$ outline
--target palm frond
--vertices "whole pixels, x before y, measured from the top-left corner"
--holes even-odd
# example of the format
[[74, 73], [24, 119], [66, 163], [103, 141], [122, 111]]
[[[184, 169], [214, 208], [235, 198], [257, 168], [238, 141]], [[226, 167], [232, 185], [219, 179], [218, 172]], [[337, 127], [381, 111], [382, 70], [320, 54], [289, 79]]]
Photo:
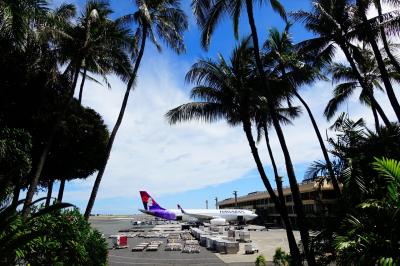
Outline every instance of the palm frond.
[[280, 2], [279, 0], [269, 0], [270, 3], [273, 10], [278, 13], [285, 22], [289, 21], [288, 20], [285, 8], [284, 7]]
[[303, 181], [314, 181], [318, 179], [320, 177], [325, 175], [327, 170], [327, 167], [326, 162], [322, 161], [314, 161], [308, 168], [306, 172], [305, 173]]
[[198, 85], [202, 84], [210, 87], [215, 88], [222, 87], [219, 85], [224, 84], [227, 80], [227, 73], [224, 73], [217, 63], [209, 59], [207, 60], [200, 60], [193, 65], [186, 75], [185, 80], [190, 83], [194, 83]]
[[343, 82], [341, 81], [348, 82], [350, 81], [353, 82], [357, 81], [357, 79], [354, 72], [352, 68], [342, 63], [334, 63], [329, 67], [329, 71], [332, 75], [332, 82], [334, 83]]
[[373, 167], [380, 175], [385, 177], [389, 179], [390, 180], [399, 180], [400, 182], [400, 162], [396, 160], [392, 159], [382, 158], [383, 159], [375, 158], [375, 162], [373, 163]]
[[227, 11], [226, 7], [228, 4], [226, 0], [217, 0], [210, 8], [208, 12], [207, 13], [207, 18], [204, 22], [201, 26], [202, 30], [201, 35], [201, 44], [203, 48], [208, 49], [210, 43], [211, 37], [214, 32], [216, 27], [222, 18], [223, 16]]
[[224, 107], [220, 104], [216, 103], [202, 102], [194, 102], [185, 104], [184, 104], [171, 110], [167, 112], [166, 117], [170, 124], [175, 124], [181, 122], [193, 120], [197, 120], [207, 122], [214, 122], [223, 119], [227, 119], [227, 112]]
[[211, 0], [193, 0], [191, 4], [192, 10], [193, 13], [199, 25], [204, 25], [205, 21], [206, 21], [207, 15], [211, 6], [211, 4], [214, 2]]
[[163, 40], [165, 44], [179, 54], [185, 52], [186, 48], [185, 47], [183, 37], [183, 33], [188, 27], [188, 19], [185, 13], [181, 10], [179, 5], [171, 5], [161, 9], [157, 12], [155, 12], [154, 17], [155, 26], [158, 36]]
[[232, 12], [231, 16], [233, 20], [233, 28], [235, 40], [239, 38], [239, 21], [242, 9], [242, 6], [243, 2], [241, 1], [233, 1], [232, 5], [233, 4], [234, 5], [231, 12]]
[[215, 90], [216, 89], [209, 87], [200, 85], [195, 87], [191, 90], [191, 98], [195, 100], [200, 100], [208, 102], [212, 102], [216, 103], [220, 101], [220, 95], [219, 91]]
[[335, 87], [334, 92], [334, 96], [328, 103], [324, 111], [324, 116], [329, 120], [335, 115], [341, 104], [343, 104], [353, 93], [355, 88], [357, 88], [357, 83], [353, 82], [349, 82], [347, 83], [342, 83]]

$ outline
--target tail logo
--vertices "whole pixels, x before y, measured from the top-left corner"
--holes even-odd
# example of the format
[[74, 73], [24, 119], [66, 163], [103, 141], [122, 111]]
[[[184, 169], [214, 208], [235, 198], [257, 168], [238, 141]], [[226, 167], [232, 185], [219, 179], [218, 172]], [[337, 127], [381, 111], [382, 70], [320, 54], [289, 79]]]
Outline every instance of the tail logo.
[[153, 206], [153, 200], [150, 196], [148, 199], [147, 206], [148, 204], [148, 208], [152, 208]]
[[152, 208], [153, 206], [153, 201], [151, 197], [146, 198], [148, 199], [143, 200], [143, 203], [145, 210], [148, 210]]
[[145, 191], [140, 191], [140, 193], [142, 200], [143, 205], [145, 210], [158, 209], [162, 209], [152, 197]]

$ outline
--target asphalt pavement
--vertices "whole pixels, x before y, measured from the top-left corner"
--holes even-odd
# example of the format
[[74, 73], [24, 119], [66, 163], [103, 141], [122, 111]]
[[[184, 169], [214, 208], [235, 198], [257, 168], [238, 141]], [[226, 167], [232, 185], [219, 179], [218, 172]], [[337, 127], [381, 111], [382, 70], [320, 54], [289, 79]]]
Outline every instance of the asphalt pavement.
[[[166, 239], [159, 238], [149, 239], [137, 238], [139, 237], [132, 238], [128, 238], [128, 242], [129, 248], [123, 249], [112, 249], [112, 241], [108, 237], [111, 235], [117, 234], [120, 229], [131, 228], [130, 219], [95, 219], [90, 220], [93, 227], [97, 229], [106, 236], [109, 244], [109, 257], [108, 261], [110, 266], [139, 265], [147, 266], [158, 265], [156, 266], [167, 265], [169, 266], [174, 265], [191, 265], [204, 266], [208, 265], [213, 266], [218, 266], [227, 265], [212, 252], [201, 246], [200, 253], [189, 254], [178, 251], [164, 251], [166, 243]], [[153, 240], [163, 241], [163, 242], [158, 251], [152, 251], [132, 252], [131, 249], [138, 244], [142, 242], [149, 242]], [[236, 264], [240, 266], [244, 264]]]

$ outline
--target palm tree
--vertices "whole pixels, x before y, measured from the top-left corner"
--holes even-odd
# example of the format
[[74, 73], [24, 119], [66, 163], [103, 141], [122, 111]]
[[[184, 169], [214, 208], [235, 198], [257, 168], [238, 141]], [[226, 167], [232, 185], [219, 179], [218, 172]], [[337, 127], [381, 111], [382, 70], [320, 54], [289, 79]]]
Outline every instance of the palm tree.
[[50, 205], [51, 199], [53, 188], [54, 180], [51, 180], [47, 182], [47, 194], [45, 203], [45, 207], [49, 207]]
[[[55, 21], [56, 26], [60, 26], [64, 30], [60, 35], [50, 39], [57, 44], [58, 50], [59, 60], [61, 64], [68, 64], [65, 74], [69, 71], [73, 60], [81, 61], [84, 66], [85, 58], [90, 57], [95, 58], [92, 51], [96, 51], [101, 47], [97, 45], [96, 49], [91, 49], [92, 35], [94, 25], [96, 27], [95, 31], [101, 31], [104, 26], [104, 22], [111, 13], [109, 6], [106, 2], [88, 1], [85, 6], [82, 16], [77, 19], [77, 24], [69, 23], [65, 23], [65, 20], [76, 16], [75, 12], [70, 14], [70, 17], [59, 21], [60, 13], [65, 14], [69, 8], [76, 8], [73, 6], [67, 5], [63, 5], [59, 8], [55, 10], [53, 21]], [[60, 183], [57, 200], [61, 202], [63, 198], [66, 180], [62, 179]], [[81, 103], [83, 87], [85, 81], [85, 77], [82, 78], [79, 95], [79, 103]], [[104, 35], [96, 34], [96, 38], [102, 41], [104, 47]], [[76, 80], [77, 80], [81, 67], [79, 65], [76, 75]], [[77, 59], [79, 54], [81, 59]], [[95, 55], [97, 56], [101, 55], [100, 53]], [[83, 72], [86, 76], [86, 71]], [[76, 83], [74, 87], [75, 91]], [[52, 188], [52, 184], [49, 189]]]
[[[109, 5], [108, 1], [91, 0], [86, 3], [83, 14], [78, 19], [78, 24], [71, 29], [71, 38], [67, 38], [63, 46], [63, 55], [67, 61], [77, 56], [77, 52], [82, 53], [82, 62], [81, 71], [82, 77], [78, 99], [81, 104], [85, 81], [88, 76], [88, 72], [102, 76], [105, 83], [109, 86], [107, 79], [107, 75], [113, 73], [119, 76], [122, 80], [126, 81], [129, 79], [128, 75], [130, 71], [130, 59], [126, 50], [132, 50], [133, 38], [130, 34], [130, 30], [125, 27], [124, 23], [121, 19], [111, 20], [110, 17], [112, 11]], [[93, 81], [97, 81], [92, 78], [88, 77]]]
[[367, 12], [370, 5], [370, 1], [366, 0], [357, 0], [355, 5], [354, 20], [356, 21], [360, 21], [360, 24], [357, 30], [357, 34], [359, 38], [366, 41], [370, 44], [378, 66], [384, 86], [390, 102], [398, 119], [400, 120], [400, 105], [397, 99], [392, 85], [390, 79], [387, 69], [376, 39], [377, 34], [372, 27], [367, 17]]
[[129, 54], [125, 51], [135, 49], [131, 46], [134, 44], [134, 40], [132, 36], [130, 36], [130, 31], [124, 27], [121, 20], [118, 19], [114, 21], [106, 21], [101, 27], [104, 34], [102, 35], [104, 39], [108, 44], [105, 47], [104, 45], [92, 50], [90, 54], [89, 52], [83, 61], [81, 74], [82, 76], [79, 92], [78, 101], [82, 104], [83, 95], [83, 91], [86, 79], [88, 78], [92, 81], [100, 83], [92, 77], [90, 77], [88, 73], [90, 73], [101, 76], [105, 84], [110, 88], [112, 88], [108, 82], [107, 77], [111, 73], [115, 74], [125, 82], [129, 81], [129, 74], [131, 71], [131, 64]]
[[[303, 104], [311, 121], [316, 134], [324, 157], [331, 182], [338, 197], [341, 195], [339, 184], [334, 173], [327, 149], [325, 145], [316, 121], [310, 108], [306, 102], [301, 96], [298, 91], [299, 85], [309, 84], [319, 77], [320, 68], [312, 66], [312, 64], [320, 65], [326, 62], [314, 62], [325, 60], [324, 56], [319, 56], [315, 57], [314, 54], [308, 56], [302, 51], [296, 50], [289, 33], [290, 25], [289, 23], [285, 30], [281, 33], [275, 28], [271, 29], [267, 40], [264, 45], [266, 49], [266, 60], [268, 64], [273, 64], [282, 79], [287, 79], [292, 85], [292, 89], [291, 93]], [[329, 57], [327, 61], [331, 61]]]
[[[94, 46], [88, 43], [93, 40], [92, 35], [95, 34], [101, 38], [108, 38], [106, 35], [113, 31], [108, 31], [107, 27], [110, 23], [109, 16], [112, 12], [107, 2], [92, 1], [87, 1], [82, 17], [79, 19], [80, 23], [75, 28], [79, 42], [74, 40], [75, 43], [83, 43], [82, 48], [86, 46], [88, 50]], [[104, 70], [103, 66], [99, 65], [105, 58], [104, 56], [98, 57], [107, 50], [103, 49], [100, 51], [96, 49], [91, 51], [91, 53], [87, 51], [84, 53], [84, 57], [82, 61], [82, 66], [83, 70], [78, 99], [80, 104], [82, 100], [84, 84], [87, 76], [87, 71], [89, 67], [105, 78], [108, 69]], [[104, 46], [100, 48], [106, 48]]]
[[398, 194], [400, 190], [400, 162], [396, 160], [383, 158], [381, 159], [376, 158], [373, 164], [373, 168], [378, 175], [377, 180], [383, 183], [384, 191], [383, 196], [376, 197], [380, 195], [364, 184], [359, 184], [359, 189], [366, 199], [357, 206], [357, 210], [344, 219], [341, 232], [336, 236], [335, 243], [335, 248], [338, 256], [337, 261], [339, 265], [358, 264], [368, 264], [373, 262], [379, 265], [387, 265], [400, 263], [400, 253], [399, 216], [400, 200]]
[[[293, 197], [294, 204], [302, 240], [308, 264], [312, 266], [315, 265], [315, 257], [309, 251], [309, 236], [308, 229], [306, 225], [306, 219], [302, 203], [299, 189], [293, 165], [283, 132], [276, 114], [273, 110], [272, 95], [272, 89], [266, 77], [261, 58], [259, 44], [258, 35], [253, 10], [253, 0], [237, 0], [233, 1], [223, 0], [214, 2], [209, 0], [192, 0], [192, 6], [195, 14], [202, 29], [202, 43], [205, 48], [208, 47], [212, 33], [223, 15], [227, 14], [231, 16], [233, 21], [235, 35], [238, 35], [238, 23], [243, 5], [245, 5], [252, 38], [254, 47], [254, 55], [256, 64], [256, 68], [262, 82], [262, 86], [266, 93], [268, 106], [271, 111], [272, 122], [275, 129], [284, 155], [286, 168], [289, 181]], [[280, 15], [286, 18], [286, 14], [283, 7], [278, 0], [270, 0], [269, 2], [274, 10], [278, 11]]]
[[[78, 100], [81, 105], [82, 101], [85, 80], [88, 78], [93, 81], [97, 82], [95, 79], [88, 76], [88, 71], [102, 76], [104, 81], [109, 85], [107, 81], [107, 75], [113, 73], [120, 77], [123, 81], [127, 81], [131, 68], [130, 59], [128, 53], [132, 48], [133, 39], [130, 34], [130, 31], [125, 27], [123, 22], [119, 19], [114, 21], [109, 18], [112, 13], [108, 2], [91, 0], [87, 2], [82, 15], [77, 19], [78, 23], [66, 29], [67, 35], [59, 41], [59, 47], [60, 61], [65, 64], [74, 60], [81, 61], [81, 66], [79, 70], [82, 74], [81, 84], [80, 84]], [[62, 201], [65, 182], [62, 178], [58, 195], [58, 201]]]
[[[43, 150], [35, 168], [27, 194], [24, 206], [24, 219], [29, 213], [29, 207], [35, 191], [49, 152], [51, 148], [60, 123], [65, 116], [69, 107], [72, 102], [82, 65], [85, 60], [89, 60], [96, 58], [97, 62], [106, 61], [113, 62], [109, 60], [115, 55], [108, 51], [118, 50], [120, 55], [124, 56], [123, 59], [113, 60], [115, 61], [124, 62], [127, 66], [129, 61], [125, 53], [125, 49], [129, 40], [127, 32], [116, 27], [105, 27], [109, 22], [107, 17], [112, 13], [107, 1], [97, 1], [93, 0], [88, 2], [83, 16], [79, 18], [76, 24], [71, 19], [75, 13], [72, 5], [63, 5], [52, 13], [47, 14], [46, 19], [40, 28], [39, 35], [44, 39], [48, 38], [48, 43], [51, 43], [54, 48], [52, 52], [57, 54], [57, 58], [61, 64], [67, 64], [64, 76], [59, 78], [69, 80], [69, 85], [64, 89], [65, 100], [60, 111], [55, 119], [55, 122], [51, 129], [47, 140], [44, 145]], [[62, 200], [65, 183], [62, 183], [59, 193], [59, 199]], [[106, 30], [113, 29], [120, 34], [114, 36]], [[112, 69], [118, 69], [117, 74], [125, 75], [119, 66]]]
[[217, 62], [210, 59], [206, 60], [200, 60], [194, 64], [186, 76], [186, 81], [197, 84], [192, 90], [192, 99], [201, 101], [184, 104], [169, 111], [166, 116], [171, 125], [182, 121], [201, 120], [208, 122], [212, 122], [221, 119], [226, 120], [230, 125], [235, 126], [241, 124], [245, 133], [258, 170], [262, 180], [267, 190], [275, 204], [276, 209], [281, 213], [286, 225], [288, 238], [293, 255], [297, 262], [299, 261], [299, 253], [289, 220], [284, 202], [277, 198], [265, 172], [252, 134], [252, 120], [257, 112], [257, 105], [265, 105], [257, 94], [254, 88], [259, 84], [259, 79], [254, 76], [254, 69], [253, 50], [250, 46], [250, 37], [241, 42], [239, 46], [233, 51], [230, 64], [220, 55]]
[[[371, 105], [371, 97], [374, 97], [374, 90], [384, 90], [382, 86], [382, 78], [379, 69], [372, 53], [366, 46], [362, 47], [358, 47], [360, 55], [357, 64], [358, 69], [362, 77], [364, 82], [367, 86], [368, 92], [364, 91], [365, 89], [361, 87], [357, 79], [352, 68], [340, 63], [335, 63], [329, 68], [332, 73], [332, 82], [339, 83], [333, 92], [334, 96], [329, 102], [324, 113], [329, 120], [336, 113], [341, 103], [347, 100], [354, 92], [357, 88], [361, 88], [361, 92], [359, 98], [360, 102], [371, 107], [374, 116], [376, 131], [379, 132], [379, 120], [378, 113], [386, 126], [390, 126], [390, 121], [386, 116], [378, 102], [374, 99], [375, 105]], [[393, 72], [389, 74], [392, 80], [398, 80], [398, 76]]]
[[[281, 205], [282, 210], [281, 215], [283, 222], [287, 231], [287, 235], [290, 248], [292, 256], [296, 262], [297, 261], [297, 257], [298, 248], [293, 246], [296, 242], [291, 240], [292, 225], [288, 216], [287, 210], [285, 204], [285, 200], [283, 192], [282, 178], [279, 174], [275, 159], [270, 142], [269, 134], [268, 130], [272, 125], [272, 119], [265, 103], [260, 106], [258, 111], [257, 109], [254, 119], [257, 126], [257, 142], [261, 141], [262, 136], [264, 136], [267, 148], [269, 159], [271, 163], [273, 169], [278, 197]], [[299, 108], [290, 105], [289, 108], [276, 108], [276, 111], [279, 115], [279, 120], [284, 124], [291, 124], [291, 120], [298, 116], [300, 112]]]
[[[386, 22], [384, 18], [384, 15], [382, 9], [381, 0], [370, 0], [370, 2], [374, 5], [378, 12], [378, 19], [380, 24], [379, 27], [380, 35], [384, 49], [387, 55], [390, 60], [390, 62], [394, 67], [397, 72], [400, 73], [400, 64], [397, 59], [393, 54], [390, 48], [390, 45], [386, 35], [387, 35], [384, 24]], [[383, 2], [391, 3], [390, 4], [399, 6], [400, 5], [400, 1], [396, 0], [384, 0]]]
[[[35, 16], [24, 22], [29, 24], [30, 32], [24, 40], [30, 45], [34, 44], [39, 46], [43, 54], [42, 58], [44, 64], [50, 65], [49, 79], [51, 79], [52, 86], [58, 87], [64, 95], [65, 100], [61, 105], [60, 110], [55, 114], [54, 123], [49, 130], [49, 133], [46, 140], [43, 145], [43, 148], [38, 160], [32, 170], [30, 175], [31, 179], [24, 204], [23, 217], [26, 220], [29, 213], [32, 200], [37, 187], [38, 183], [40, 177], [49, 152], [51, 148], [58, 126], [65, 114], [69, 105], [73, 98], [74, 89], [76, 85], [79, 71], [77, 62], [73, 61], [62, 76], [59, 72], [56, 60], [57, 56], [55, 51], [52, 48], [51, 42], [42, 36], [60, 35], [63, 30], [60, 26], [68, 25], [67, 21], [69, 16], [65, 17], [65, 23], [54, 23], [53, 17], [57, 17], [52, 14], [53, 11], [48, 11], [45, 6], [46, 13], [40, 12], [37, 18]], [[40, 2], [44, 5], [47, 1], [38, 1], [33, 2]], [[71, 9], [70, 16], [75, 11]], [[32, 14], [36, 14], [34, 11]]]
[[[292, 15], [295, 19], [302, 21], [307, 29], [317, 35], [317, 37], [303, 42], [303, 46], [318, 47], [320, 48], [334, 43], [338, 45], [344, 53], [346, 58], [354, 72], [357, 79], [362, 88], [368, 93], [368, 88], [359, 72], [353, 55], [350, 41], [348, 36], [354, 35], [353, 29], [354, 19], [350, 16], [353, 7], [350, 5], [348, 0], [317, 0], [313, 2], [313, 8], [311, 12], [303, 11], [294, 12]], [[369, 97], [373, 107], [377, 109], [377, 103], [374, 97]], [[391, 100], [395, 102], [395, 98], [388, 95]], [[395, 111], [397, 107], [392, 104], [392, 107]], [[396, 115], [400, 122], [400, 115]]]
[[135, 2], [138, 9], [135, 13], [125, 17], [126, 22], [135, 22], [138, 26], [135, 34], [140, 41], [140, 47], [135, 62], [133, 70], [130, 74], [130, 79], [129, 79], [124, 97], [118, 117], [111, 134], [107, 147], [103, 165], [100, 169], [96, 178], [84, 215], [86, 219], [88, 219], [93, 207], [99, 186], [107, 164], [115, 138], [122, 121], [132, 87], [136, 79], [137, 74], [145, 49], [147, 37], [161, 51], [161, 46], [156, 39], [156, 35], [175, 51], [179, 54], [185, 51], [184, 42], [182, 36], [183, 32], [187, 29], [188, 25], [187, 17], [181, 9], [179, 0], [159, 0], [155, 1], [137, 0]]
[[24, 49], [28, 43], [28, 39], [33, 37], [34, 35], [32, 31], [41, 21], [46, 16], [48, 8], [48, 4], [46, 0], [21, 0], [17, 1], [13, 0], [0, 0], [0, 35], [3, 40], [7, 40], [15, 49]]

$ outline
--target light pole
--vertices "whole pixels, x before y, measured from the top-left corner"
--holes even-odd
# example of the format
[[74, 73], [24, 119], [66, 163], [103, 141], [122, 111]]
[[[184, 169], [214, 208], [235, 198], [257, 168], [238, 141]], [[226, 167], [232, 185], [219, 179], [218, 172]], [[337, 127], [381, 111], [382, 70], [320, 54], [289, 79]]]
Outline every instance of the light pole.
[[206, 209], [208, 209], [208, 200], [206, 200]]
[[238, 207], [237, 202], [237, 191], [234, 191], [233, 194], [235, 198], [235, 208], [237, 208]]
[[219, 198], [215, 197], [215, 208], [218, 209], [218, 199]]

